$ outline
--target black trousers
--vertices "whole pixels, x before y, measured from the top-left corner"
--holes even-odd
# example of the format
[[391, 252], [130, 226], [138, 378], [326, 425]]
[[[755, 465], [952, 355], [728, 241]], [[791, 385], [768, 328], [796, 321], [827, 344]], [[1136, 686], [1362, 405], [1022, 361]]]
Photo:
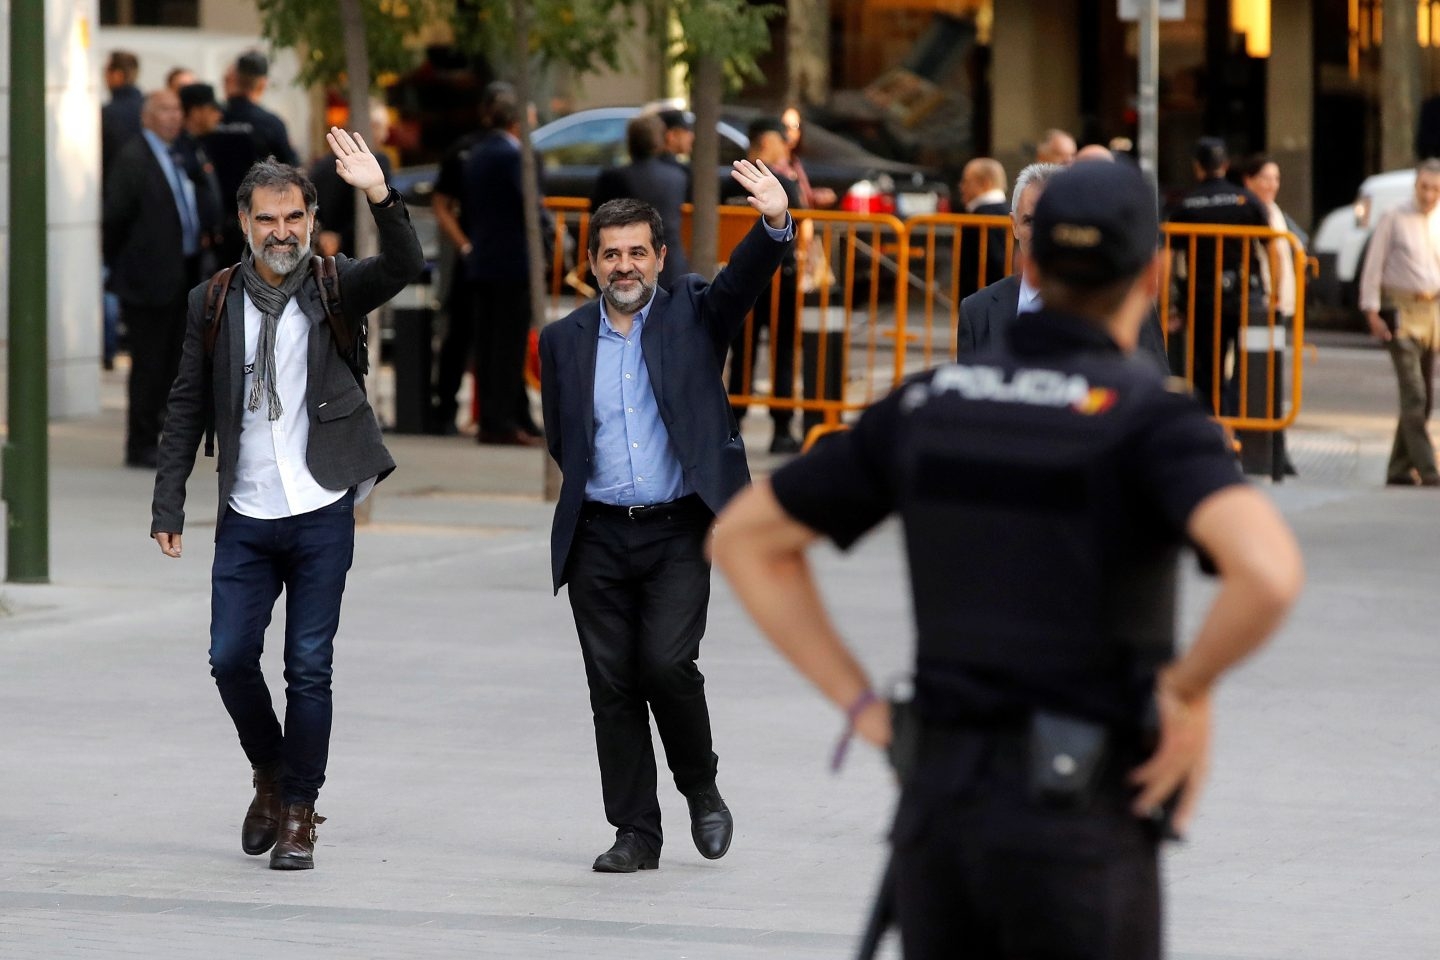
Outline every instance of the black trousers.
[[[756, 301], [748, 346], [744, 330], [733, 342], [727, 389], [731, 395], [753, 393], [757, 349], [763, 334], [767, 334], [774, 347], [771, 375], [771, 397], [795, 399], [794, 372], [797, 274], [793, 263], [781, 266], [778, 306], [772, 307], [774, 281], [767, 285]], [[777, 432], [788, 432], [795, 410], [771, 407], [771, 417]], [[743, 419], [745, 407], [735, 407], [737, 421]]]
[[475, 336], [475, 365], [480, 401], [480, 429], [489, 434], [512, 434], [531, 425], [524, 379], [524, 367], [531, 319], [528, 281], [522, 278], [515, 281], [476, 282], [471, 286], [473, 324]]
[[893, 837], [895, 904], [906, 960], [948, 960], [958, 955], [997, 960], [1159, 960], [1161, 953], [1161, 912], [1156, 840], [1147, 827], [1129, 813], [1123, 768], [1113, 769], [1099, 797], [1085, 810], [1059, 810], [1043, 806], [1027, 794], [1023, 744], [1018, 737], [1008, 746], [982, 739], [941, 750], [925, 748], [916, 780], [903, 796]]
[[122, 302], [122, 315], [126, 328], [131, 367], [127, 384], [128, 404], [125, 455], [131, 461], [153, 455], [157, 447], [170, 389], [177, 374], [183, 345], [187, 310], [187, 293], [181, 290], [176, 299], [167, 304], [153, 305]]
[[471, 286], [463, 277], [456, 277], [451, 284], [447, 305], [448, 318], [446, 332], [438, 355], [434, 407], [438, 425], [453, 425], [458, 411], [457, 396], [465, 370], [474, 354], [474, 330], [476, 319], [474, 310]]
[[712, 516], [697, 497], [686, 497], [672, 510], [660, 510], [639, 521], [588, 507], [583, 511], [568, 567], [569, 593], [588, 681], [606, 818], [618, 831], [633, 830], [658, 853], [662, 840], [655, 756], [648, 717], [652, 711], [674, 782], [686, 796], [714, 781], [717, 768], [702, 675], [696, 662], [706, 623], [711, 570], [702, 550]]

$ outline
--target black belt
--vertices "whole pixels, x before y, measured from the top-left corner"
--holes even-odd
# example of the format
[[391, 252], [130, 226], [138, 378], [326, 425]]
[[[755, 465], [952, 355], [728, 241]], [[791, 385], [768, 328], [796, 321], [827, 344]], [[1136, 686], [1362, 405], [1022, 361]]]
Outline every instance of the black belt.
[[650, 505], [637, 505], [625, 506], [609, 504], [597, 501], [584, 501], [582, 509], [583, 514], [618, 517], [637, 522], [695, 516], [708, 511], [701, 496], [693, 493], [667, 502]]

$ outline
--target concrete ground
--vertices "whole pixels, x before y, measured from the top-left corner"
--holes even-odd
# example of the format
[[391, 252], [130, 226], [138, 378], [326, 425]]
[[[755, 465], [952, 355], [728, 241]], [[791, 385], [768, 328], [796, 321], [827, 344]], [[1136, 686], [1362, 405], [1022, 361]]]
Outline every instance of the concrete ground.
[[[689, 843], [683, 799], [668, 786], [662, 796], [670, 835], [658, 872], [598, 876], [588, 866], [612, 836], [602, 814], [583, 674], [567, 603], [548, 590], [548, 505], [539, 499], [543, 460], [537, 451], [478, 447], [459, 438], [393, 437], [399, 472], [378, 489], [370, 523], [360, 529], [337, 651], [335, 732], [315, 872], [280, 874], [240, 852], [236, 832], [249, 795], [249, 772], [209, 676], [205, 656], [214, 490], [208, 463], [196, 468], [184, 560], [166, 560], [147, 537], [150, 476], [121, 468], [120, 378], [109, 377], [102, 416], [53, 427], [52, 584], [0, 587], [0, 959], [262, 957], [427, 958], [831, 958], [851, 955], [881, 863], [894, 789], [878, 756], [859, 748], [838, 777], [825, 768], [840, 721], [755, 634], [718, 578], [703, 655], [720, 761], [720, 786], [736, 815], [736, 843], [723, 861], [703, 861]], [[1269, 489], [1304, 541], [1310, 581], [1302, 604], [1272, 646], [1226, 681], [1219, 696], [1215, 772], [1191, 840], [1166, 855], [1170, 954], [1176, 960], [1407, 960], [1434, 955], [1440, 938], [1440, 793], [1436, 560], [1440, 534], [1440, 494], [1380, 486], [1394, 410], [1394, 381], [1384, 354], [1355, 339], [1329, 336], [1307, 357], [1306, 407], [1289, 440], [1301, 477]], [[819, 550], [820, 579], [846, 634], [878, 678], [902, 674], [911, 648], [899, 537], [888, 525], [846, 557]], [[754, 412], [747, 423], [757, 471], [769, 469], [767, 420]], [[1210, 587], [1187, 574], [1183, 621], [1194, 624]], [[278, 651], [270, 651], [266, 671], [279, 680]]]

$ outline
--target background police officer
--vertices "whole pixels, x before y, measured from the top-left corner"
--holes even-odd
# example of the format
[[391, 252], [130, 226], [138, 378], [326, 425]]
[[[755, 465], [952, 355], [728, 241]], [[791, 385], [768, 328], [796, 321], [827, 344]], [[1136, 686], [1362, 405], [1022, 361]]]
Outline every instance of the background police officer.
[[[1045, 308], [1015, 320], [1007, 346], [919, 376], [865, 413], [857, 423], [737, 498], [717, 522], [713, 556], [763, 631], [847, 715], [853, 730], [875, 745], [890, 744], [891, 716], [824, 612], [804, 554], [819, 534], [846, 548], [893, 511], [904, 524], [917, 626], [915, 709], [923, 733], [892, 832], [895, 905], [907, 960], [953, 956], [958, 943], [976, 957], [1159, 958], [1161, 946], [1155, 813], [1175, 798], [1174, 827], [1187, 824], [1206, 763], [1212, 685], [1277, 627], [1301, 587], [1301, 562], [1291, 532], [1266, 498], [1244, 482], [1219, 430], [1187, 392], [1173, 392], [1152, 365], [1130, 357], [1162, 276], [1153, 196], [1135, 169], [1089, 162], [1057, 175], [1035, 209], [1033, 246]], [[1213, 559], [1222, 584], [1189, 649], [1173, 659], [1176, 563], [1186, 540]], [[1158, 741], [1146, 741], [1146, 706], [1157, 710]]]
[[[1225, 358], [1236, 348], [1242, 315], [1248, 311], [1248, 324], [1264, 323], [1266, 307], [1260, 272], [1263, 242], [1251, 240], [1248, 264], [1245, 257], [1246, 246], [1239, 238], [1222, 241], [1220, 261], [1217, 265], [1215, 239], [1201, 236], [1195, 240], [1193, 261], [1186, 263], [1189, 278], [1193, 279], [1194, 301], [1188, 315], [1193, 332], [1193, 383], [1196, 392], [1211, 412], [1230, 414], [1238, 410], [1238, 400], [1229, 388], [1234, 379], [1225, 377]], [[1172, 223], [1271, 228], [1266, 205], [1249, 190], [1226, 179], [1230, 159], [1223, 139], [1204, 136], [1197, 141], [1193, 157], [1196, 185], [1183, 195], [1166, 214]], [[1175, 237], [1170, 243], [1177, 256], [1188, 258], [1192, 247], [1190, 237]], [[1187, 303], [1189, 286], [1181, 284], [1172, 295], [1171, 302], [1178, 311]], [[1184, 353], [1172, 347], [1170, 353], [1180, 371]], [[1217, 313], [1219, 318], [1219, 345], [1217, 350], [1215, 339]], [[1218, 269], [1220, 292], [1218, 302], [1215, 291]]]

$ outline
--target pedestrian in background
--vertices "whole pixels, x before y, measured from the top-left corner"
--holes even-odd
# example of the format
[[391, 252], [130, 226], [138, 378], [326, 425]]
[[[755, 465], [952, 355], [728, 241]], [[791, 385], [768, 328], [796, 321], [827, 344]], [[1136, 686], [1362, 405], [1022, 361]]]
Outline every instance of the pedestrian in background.
[[108, 287], [119, 298], [128, 341], [131, 364], [127, 387], [127, 411], [124, 462], [128, 466], [154, 470], [167, 396], [179, 366], [185, 326], [187, 293], [201, 277], [202, 230], [195, 189], [177, 145], [184, 121], [178, 95], [163, 88], [146, 96], [142, 113], [142, 133], [123, 147], [112, 163], [103, 200], [102, 233], [104, 259], [109, 268]]
[[[978, 227], [961, 227], [960, 234], [958, 288], [963, 298], [979, 289], [999, 281], [1006, 275], [1006, 229], [990, 227], [983, 231]], [[1011, 211], [1005, 195], [1006, 174], [1002, 165], [993, 158], [977, 157], [968, 161], [963, 169], [959, 189], [964, 211], [969, 214], [991, 216], [1008, 216]], [[983, 276], [980, 271], [981, 247], [985, 250], [985, 266]]]
[[[1265, 291], [1275, 305], [1276, 323], [1288, 332], [1292, 330], [1297, 307], [1296, 261], [1295, 250], [1288, 241], [1280, 240], [1268, 246], [1270, 255], [1261, 259], [1260, 268]], [[1243, 185], [1264, 204], [1271, 229], [1277, 232], [1293, 234], [1300, 242], [1302, 257], [1308, 244], [1308, 236], [1293, 219], [1279, 207], [1277, 200], [1281, 182], [1280, 168], [1275, 160], [1266, 154], [1256, 154], [1247, 159], [1241, 170]], [[1283, 474], [1292, 476], [1297, 473], [1287, 453], [1285, 431], [1274, 431], [1272, 453], [1278, 460]]]
[[[138, 57], [127, 51], [117, 50], [111, 52], [104, 69], [104, 80], [110, 93], [110, 100], [101, 110], [101, 131], [102, 161], [101, 168], [102, 202], [109, 174], [121, 149], [132, 139], [140, 134], [143, 95], [135, 83], [139, 68]], [[121, 305], [119, 299], [108, 287], [108, 258], [104, 265], [106, 278], [102, 295], [102, 367], [111, 370], [120, 345]]]
[[[1170, 301], [1178, 316], [1188, 303], [1189, 279], [1193, 279], [1194, 298], [1186, 316], [1192, 338], [1188, 341], [1193, 387], [1207, 407], [1218, 416], [1238, 412], [1237, 380], [1227, 372], [1236, 361], [1241, 319], [1251, 324], [1261, 323], [1266, 314], [1259, 263], [1268, 255], [1264, 242], [1225, 239], [1217, 259], [1215, 243], [1209, 237], [1196, 240], [1194, 261], [1189, 260], [1190, 238], [1172, 234], [1170, 245], [1175, 258], [1182, 262]], [[1204, 136], [1197, 141], [1193, 155], [1193, 170], [1196, 182], [1165, 214], [1171, 223], [1269, 228], [1270, 221], [1266, 206], [1253, 193], [1225, 179], [1231, 162], [1223, 139]], [[1172, 347], [1170, 354], [1183, 374], [1185, 352]], [[1216, 297], [1217, 273], [1220, 292]]]
[[[190, 291], [183, 363], [171, 393], [154, 489], [151, 534], [167, 557], [181, 557], [186, 487], [208, 419], [218, 445], [218, 512], [211, 583], [210, 670], [253, 771], [254, 794], [241, 825], [241, 847], [249, 855], [270, 854], [269, 867], [280, 870], [313, 869], [317, 825], [325, 821], [313, 809], [326, 775], [333, 712], [331, 676], [343, 592], [354, 549], [354, 505], [395, 468], [359, 379], [364, 317], [400, 292], [423, 268], [423, 256], [400, 195], [387, 186], [375, 157], [362, 140], [334, 127], [327, 137], [343, 179], [367, 195], [380, 237], [380, 255], [360, 261], [337, 255], [340, 318], [332, 320], [310, 264], [316, 213], [315, 191], [303, 171], [271, 159], [256, 164], [241, 185], [238, 201], [249, 248], [214, 316], [207, 316], [209, 283]], [[266, 628], [282, 588], [286, 597], [284, 649], [286, 711], [281, 725], [260, 667]]]
[[1428, 420], [1433, 407], [1435, 353], [1440, 341], [1440, 245], [1435, 241], [1440, 219], [1440, 160], [1429, 158], [1417, 165], [1413, 200], [1384, 214], [1373, 231], [1360, 275], [1359, 302], [1372, 335], [1388, 347], [1396, 375], [1399, 397], [1399, 416], [1386, 473], [1387, 486], [1440, 486], [1434, 447], [1428, 432]]
[[603, 295], [541, 331], [542, 390], [547, 446], [563, 477], [552, 530], [552, 572], [555, 591], [567, 582], [590, 694], [606, 819], [616, 828], [614, 845], [594, 860], [595, 871], [625, 873], [658, 867], [663, 838], [650, 719], [652, 713], [676, 787], [688, 800], [692, 839], [703, 857], [717, 859], [730, 848], [734, 821], [715, 784], [718, 770], [703, 677], [696, 663], [707, 617], [711, 571], [704, 547], [714, 514], [749, 481], [745, 447], [720, 379], [727, 346], [794, 239], [786, 189], [762, 164], [736, 163], [732, 174], [761, 216], [711, 283], [690, 273], [669, 291], [657, 284], [666, 254], [659, 214], [643, 202], [626, 199], [607, 202], [589, 220], [588, 259]]
[[680, 165], [661, 158], [665, 126], [655, 114], [644, 114], [630, 119], [625, 130], [630, 164], [601, 171], [590, 199], [591, 214], [609, 200], [626, 198], [637, 199], [650, 205], [660, 214], [665, 230], [664, 244], [667, 250], [664, 267], [659, 276], [660, 285], [667, 289], [685, 274], [691, 272], [684, 248], [681, 227], [681, 206], [690, 200], [690, 176]]
[[1064, 130], [1051, 128], [1043, 133], [1037, 146], [1035, 156], [1035, 163], [1055, 164], [1065, 166], [1074, 162], [1077, 154], [1077, 144], [1075, 138]]
[[[1158, 850], [1168, 806], [1176, 832], [1187, 828], [1207, 767], [1212, 691], [1220, 676], [1266, 641], [1294, 602], [1302, 579], [1299, 550], [1282, 517], [1262, 494], [1245, 484], [1219, 428], [1187, 392], [1171, 392], [1161, 371], [1129, 361], [1163, 278], [1153, 191], [1136, 169], [1086, 162], [1054, 177], [1035, 207], [1031, 248], [1044, 308], [1016, 320], [1006, 349], [923, 373], [863, 413], [853, 430], [839, 433], [738, 497], [716, 522], [713, 556], [766, 637], [847, 717], [847, 731], [885, 748], [900, 731], [824, 609], [805, 551], [822, 535], [846, 550], [893, 512], [903, 525], [916, 621], [914, 732], [894, 753], [910, 756], [892, 834], [891, 896], [907, 960], [983, 957], [1159, 960], [1162, 944]], [[1192, 543], [1213, 560], [1222, 584], [1191, 643], [1177, 656], [1175, 614], [1179, 551]]]
[[[799, 277], [797, 244], [786, 246], [782, 254], [777, 285], [772, 281], [764, 287], [754, 305], [753, 322], [748, 330], [741, 329], [732, 341], [728, 388], [731, 395], [754, 394], [759, 344], [763, 336], [770, 341], [770, 397], [788, 399], [795, 398], [796, 304]], [[775, 118], [758, 118], [748, 128], [750, 163], [772, 171], [785, 169], [789, 159], [783, 126]], [[773, 428], [770, 452], [774, 454], [798, 453], [802, 446], [791, 430], [794, 414], [793, 408], [771, 406], [770, 412]], [[801, 205], [799, 187], [795, 180], [777, 172], [775, 177], [786, 194], [788, 207], [798, 209]], [[725, 199], [728, 204], [748, 203], [748, 196], [736, 192]], [[736, 421], [744, 421], [748, 406], [736, 405], [735, 412]]]
[[524, 197], [521, 183], [520, 106], [513, 96], [497, 96], [491, 111], [492, 130], [472, 148], [465, 162], [462, 208], [466, 217], [466, 235], [470, 250], [464, 262], [476, 335], [476, 372], [480, 401], [480, 421], [477, 439], [480, 444], [538, 446], [543, 444], [530, 418], [524, 373], [531, 319], [529, 272], [531, 267], [525, 230]]
[[227, 101], [224, 120], [228, 124], [249, 128], [256, 140], [260, 157], [271, 156], [284, 163], [294, 165], [299, 164], [299, 158], [290, 141], [285, 123], [280, 117], [263, 107], [260, 102], [268, 87], [269, 62], [267, 57], [258, 51], [250, 51], [238, 57], [226, 74], [226, 89]]

